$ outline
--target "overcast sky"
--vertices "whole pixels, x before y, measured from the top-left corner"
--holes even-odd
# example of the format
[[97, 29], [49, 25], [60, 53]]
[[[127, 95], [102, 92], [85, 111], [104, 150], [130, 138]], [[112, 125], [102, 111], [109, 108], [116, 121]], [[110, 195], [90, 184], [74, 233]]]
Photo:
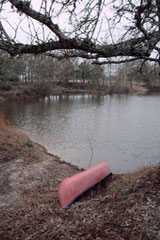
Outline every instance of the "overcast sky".
[[[15, 36], [15, 29], [16, 31], [16, 38], [19, 42], [28, 43], [30, 42], [31, 36], [29, 35], [33, 34], [34, 35], [35, 30], [36, 30], [38, 34], [36, 35], [43, 40], [44, 35], [43, 37], [42, 31], [43, 33], [42, 25], [35, 21], [34, 20], [28, 24], [28, 21], [24, 14], [20, 16], [15, 12], [14, 14], [12, 11], [10, 3], [6, 3], [8, 4], [4, 4], [4, 9], [1, 13], [1, 18], [4, 26], [8, 33], [13, 37]], [[108, 39], [109, 35], [108, 26], [105, 16], [107, 16], [108, 20], [110, 17], [111, 19], [113, 14], [107, 6], [102, 14], [101, 21], [99, 22], [99, 26], [101, 25], [101, 29], [98, 40], [104, 40]], [[60, 24], [59, 25], [62, 30], [63, 29], [67, 29], [71, 27], [68, 23], [67, 16], [67, 14], [63, 14], [58, 18], [54, 18], [54, 23]], [[36, 0], [32, 0], [32, 4], [34, 8], [34, 9], [39, 10], [40, 6], [40, 3]], [[47, 40], [47, 37], [52, 38], [54, 37], [54, 34], [50, 34], [48, 37], [48, 35], [50, 31], [45, 27], [45, 37]], [[114, 31], [113, 35], [117, 37], [120, 35], [120, 26]], [[98, 35], [99, 31], [99, 27], [98, 27], [96, 33], [95, 37], [97, 37], [96, 35]], [[18, 30], [17, 28], [18, 25]]]

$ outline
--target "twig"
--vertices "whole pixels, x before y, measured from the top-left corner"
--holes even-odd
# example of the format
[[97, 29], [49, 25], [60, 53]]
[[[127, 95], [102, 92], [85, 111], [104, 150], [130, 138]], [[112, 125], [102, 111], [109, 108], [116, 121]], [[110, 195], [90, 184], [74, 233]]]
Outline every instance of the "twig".
[[91, 157], [89, 163], [88, 168], [90, 168], [93, 158], [93, 153], [94, 155], [93, 150], [93, 148], [91, 144], [89, 136], [88, 137], [89, 145], [91, 153]]

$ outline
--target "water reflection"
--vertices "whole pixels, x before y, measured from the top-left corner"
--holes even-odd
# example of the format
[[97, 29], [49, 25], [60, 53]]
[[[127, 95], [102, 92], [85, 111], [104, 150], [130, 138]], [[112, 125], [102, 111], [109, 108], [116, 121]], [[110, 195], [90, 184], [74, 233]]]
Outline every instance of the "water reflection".
[[124, 95], [106, 96], [77, 95], [69, 96], [49, 96], [36, 102], [24, 103], [4, 103], [0, 105], [0, 110], [4, 112], [8, 119], [10, 119], [14, 125], [28, 133], [33, 140], [43, 145], [51, 152], [58, 155], [64, 160], [85, 168], [89, 166], [91, 155], [91, 151], [93, 148], [93, 160], [91, 165], [103, 161], [107, 161], [110, 165], [113, 172], [122, 172], [131, 171], [143, 166], [158, 163], [160, 158], [160, 152], [159, 148], [160, 144], [160, 107], [159, 109], [160, 96], [128, 96]]

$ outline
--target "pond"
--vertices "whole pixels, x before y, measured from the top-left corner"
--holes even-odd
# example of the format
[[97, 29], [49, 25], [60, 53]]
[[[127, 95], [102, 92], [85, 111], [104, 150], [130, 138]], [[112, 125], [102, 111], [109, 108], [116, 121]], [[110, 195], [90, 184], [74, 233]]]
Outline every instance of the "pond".
[[4, 112], [6, 116], [12, 123], [16, 127], [26, 132], [32, 140], [44, 146], [49, 152], [59, 156], [63, 160], [71, 163], [80, 167], [87, 168], [103, 161], [108, 162], [113, 173], [121, 173], [133, 171], [145, 166], [154, 165], [160, 163], [160, 95], [135, 95], [131, 96], [127, 95], [100, 96], [82, 95], [66, 95], [62, 96], [51, 96], [41, 99], [36, 102], [6, 102], [0, 105], [0, 111]]

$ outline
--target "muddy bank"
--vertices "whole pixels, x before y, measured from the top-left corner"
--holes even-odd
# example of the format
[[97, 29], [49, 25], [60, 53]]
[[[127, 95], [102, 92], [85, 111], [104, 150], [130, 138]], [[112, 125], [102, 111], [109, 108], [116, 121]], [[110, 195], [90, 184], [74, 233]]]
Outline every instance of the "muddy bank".
[[63, 162], [59, 161], [58, 157], [46, 153], [45, 149], [37, 144], [31, 142], [27, 136], [12, 128], [5, 120], [2, 115], [0, 118], [0, 181], [0, 239], [7, 240], [11, 240], [16, 239], [21, 240], [54, 239], [75, 239], [92, 240], [109, 239], [160, 240], [160, 167], [152, 167], [141, 170], [131, 174], [114, 175], [100, 184], [90, 191], [85, 194], [66, 211], [60, 208], [57, 193], [60, 182], [65, 178], [81, 171], [73, 166]]

